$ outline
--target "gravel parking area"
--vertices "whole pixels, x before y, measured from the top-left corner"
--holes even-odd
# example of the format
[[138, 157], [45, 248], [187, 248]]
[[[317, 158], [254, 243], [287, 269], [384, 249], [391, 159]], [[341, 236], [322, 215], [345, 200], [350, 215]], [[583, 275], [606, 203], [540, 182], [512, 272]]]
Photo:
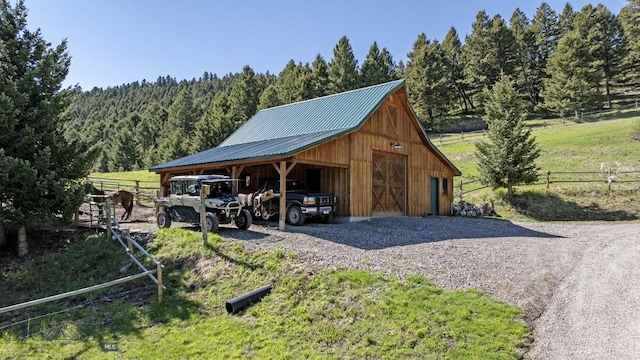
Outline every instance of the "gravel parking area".
[[387, 217], [342, 224], [309, 224], [299, 227], [287, 227], [287, 231], [281, 233], [274, 222], [262, 222], [253, 225], [249, 231], [240, 231], [230, 227], [221, 227], [221, 236], [244, 242], [249, 250], [270, 250], [276, 248], [294, 251], [311, 265], [322, 268], [337, 266], [377, 270], [398, 275], [421, 274], [431, 278], [437, 285], [446, 289], [476, 288], [496, 298], [517, 306], [525, 310], [525, 320], [534, 330], [534, 345], [527, 355], [537, 359], [569, 359], [636, 358], [640, 351], [640, 316], [638, 311], [640, 303], [640, 224], [578, 224], [514, 223], [506, 221], [469, 218], [430, 218]]

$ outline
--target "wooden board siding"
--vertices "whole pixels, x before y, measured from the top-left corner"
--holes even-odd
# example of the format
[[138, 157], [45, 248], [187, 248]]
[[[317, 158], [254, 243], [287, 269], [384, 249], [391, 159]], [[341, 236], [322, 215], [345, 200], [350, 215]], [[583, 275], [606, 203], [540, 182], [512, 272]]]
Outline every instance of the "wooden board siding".
[[347, 167], [349, 164], [349, 158], [350, 158], [348, 137], [342, 135], [342, 137], [335, 139], [323, 144], [313, 147], [295, 155], [295, 159], [296, 159], [303, 163], [316, 163], [324, 165], [342, 166]]
[[[430, 213], [430, 181], [432, 177], [441, 179], [447, 177], [449, 190], [446, 194], [440, 190], [439, 213], [446, 216], [451, 213], [453, 173], [451, 168], [444, 162], [430, 149], [424, 143], [422, 138], [405, 107], [400, 106], [403, 94], [393, 94], [400, 99], [396, 104], [391, 97], [377, 109], [359, 130], [349, 135], [351, 156], [350, 177], [350, 212], [351, 216], [362, 217], [372, 215], [372, 158], [373, 150], [405, 155], [407, 160], [407, 216], [423, 216]], [[393, 146], [399, 141], [403, 148], [397, 149]]]

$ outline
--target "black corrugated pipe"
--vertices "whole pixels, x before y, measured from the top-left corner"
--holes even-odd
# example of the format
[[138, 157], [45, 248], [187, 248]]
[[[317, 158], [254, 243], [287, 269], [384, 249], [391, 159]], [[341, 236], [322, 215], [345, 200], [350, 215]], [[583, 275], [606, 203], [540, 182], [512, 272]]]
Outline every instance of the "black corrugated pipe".
[[263, 297], [267, 295], [273, 287], [269, 284], [260, 288], [235, 298], [226, 301], [225, 306], [226, 310], [229, 314], [233, 314], [238, 312], [251, 305], [259, 301]]

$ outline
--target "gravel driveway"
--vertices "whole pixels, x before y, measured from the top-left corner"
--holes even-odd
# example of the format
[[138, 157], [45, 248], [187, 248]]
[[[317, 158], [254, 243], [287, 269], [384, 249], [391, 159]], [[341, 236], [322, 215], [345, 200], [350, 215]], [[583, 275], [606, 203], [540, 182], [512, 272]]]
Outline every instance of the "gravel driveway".
[[273, 222], [254, 224], [250, 231], [241, 231], [228, 227], [221, 228], [220, 234], [227, 238], [243, 241], [250, 250], [279, 248], [294, 251], [313, 266], [323, 267], [340, 266], [382, 271], [403, 276], [407, 274], [421, 274], [430, 278], [438, 285], [447, 289], [476, 288], [492, 296], [522, 308], [525, 312], [525, 321], [533, 328], [534, 344], [527, 355], [537, 359], [630, 359], [640, 357], [640, 224], [579, 224], [513, 223], [506, 221], [466, 218], [426, 218], [390, 217], [343, 224], [310, 224], [299, 227], [289, 227], [282, 233]]

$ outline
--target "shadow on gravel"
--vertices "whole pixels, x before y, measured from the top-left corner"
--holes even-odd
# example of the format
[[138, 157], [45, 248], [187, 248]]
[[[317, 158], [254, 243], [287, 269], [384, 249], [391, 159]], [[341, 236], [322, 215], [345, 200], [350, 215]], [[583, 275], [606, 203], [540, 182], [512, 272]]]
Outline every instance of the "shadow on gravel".
[[380, 217], [357, 222], [340, 224], [311, 224], [297, 227], [287, 226], [287, 232], [301, 233], [320, 238], [336, 243], [342, 244], [366, 250], [371, 250], [458, 239], [471, 239], [510, 237], [562, 238], [561, 236], [535, 231], [519, 226], [508, 221], [477, 218], [449, 217]]

